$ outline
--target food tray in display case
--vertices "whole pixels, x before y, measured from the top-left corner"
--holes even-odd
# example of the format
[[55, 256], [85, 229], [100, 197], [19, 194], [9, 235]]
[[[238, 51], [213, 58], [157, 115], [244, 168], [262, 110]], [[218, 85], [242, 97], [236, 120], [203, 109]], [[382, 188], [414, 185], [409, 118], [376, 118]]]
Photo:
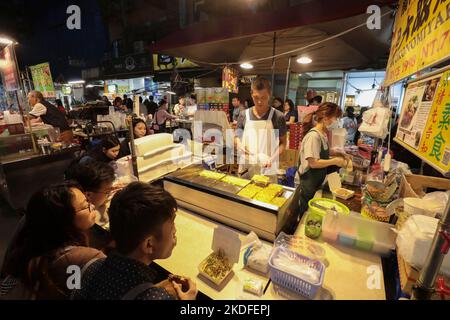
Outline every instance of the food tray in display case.
[[[296, 212], [298, 208], [298, 196], [293, 188], [275, 185], [269, 185], [264, 188], [259, 187], [259, 193], [252, 193], [247, 196], [245, 190], [256, 186], [249, 179], [248, 183], [242, 179], [238, 181], [219, 175], [205, 173], [202, 165], [193, 165], [183, 169], [179, 170], [169, 175], [164, 178], [164, 188], [174, 196], [180, 206], [211, 219], [245, 232], [253, 231], [260, 237], [272, 242], [285, 225]], [[233, 185], [229, 182], [238, 182]]]

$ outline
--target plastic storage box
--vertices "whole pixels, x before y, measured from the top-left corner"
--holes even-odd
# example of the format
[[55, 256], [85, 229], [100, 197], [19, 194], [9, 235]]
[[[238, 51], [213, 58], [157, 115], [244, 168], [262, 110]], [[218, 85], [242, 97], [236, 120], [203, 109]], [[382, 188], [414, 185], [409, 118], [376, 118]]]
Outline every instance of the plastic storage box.
[[[314, 260], [282, 247], [277, 247], [274, 251], [269, 261], [270, 271], [270, 279], [277, 285], [307, 298], [312, 299], [317, 295], [318, 290], [322, 287], [325, 271], [325, 267], [323, 263], [317, 260]], [[311, 283], [300, 277], [284, 271], [275, 266], [274, 259], [278, 257], [281, 253], [287, 254], [298, 263], [304, 264], [308, 264], [320, 273], [319, 279], [317, 283]]]
[[373, 252], [382, 255], [388, 255], [391, 250], [395, 248], [396, 233], [390, 228], [394, 227], [389, 224], [363, 218], [363, 217], [355, 215], [328, 214], [323, 218], [322, 231], [322, 239], [324, 240], [333, 242], [363, 250]]

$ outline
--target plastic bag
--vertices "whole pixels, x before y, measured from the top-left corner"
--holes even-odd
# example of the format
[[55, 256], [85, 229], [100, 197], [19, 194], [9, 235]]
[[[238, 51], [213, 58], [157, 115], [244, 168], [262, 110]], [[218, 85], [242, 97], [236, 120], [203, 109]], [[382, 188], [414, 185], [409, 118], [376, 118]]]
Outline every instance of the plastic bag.
[[309, 258], [325, 262], [325, 251], [322, 247], [318, 245], [306, 238], [301, 236], [297, 236], [289, 235], [283, 232], [281, 232], [277, 238], [274, 243], [274, 249], [278, 247], [282, 247], [299, 253]]
[[[262, 273], [267, 274], [269, 270], [269, 266], [268, 262], [270, 257], [271, 251], [271, 247], [266, 246], [262, 243], [254, 232], [251, 232], [244, 241], [247, 247], [244, 253], [243, 259], [244, 265], [249, 268]], [[252, 240], [249, 244], [248, 240]]]
[[[404, 223], [398, 234], [396, 242], [397, 246], [397, 251], [407, 263], [419, 269], [423, 267], [426, 259], [430, 251], [432, 242], [438, 225], [438, 219], [422, 215], [413, 215]], [[441, 267], [440, 272], [446, 276], [450, 276], [450, 256], [448, 253], [444, 259]]]
[[365, 134], [371, 137], [385, 139], [388, 134], [388, 127], [391, 115], [391, 111], [386, 108], [372, 108], [363, 113], [363, 121], [358, 130], [363, 134]]

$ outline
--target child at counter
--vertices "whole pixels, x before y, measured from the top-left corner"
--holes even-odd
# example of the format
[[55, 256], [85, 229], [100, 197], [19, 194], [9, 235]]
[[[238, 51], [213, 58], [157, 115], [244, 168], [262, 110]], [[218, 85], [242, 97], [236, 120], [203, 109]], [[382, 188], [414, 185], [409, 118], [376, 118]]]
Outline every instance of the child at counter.
[[73, 300], [167, 300], [177, 298], [184, 300], [194, 300], [197, 294], [196, 284], [187, 278], [188, 290], [184, 292], [180, 283], [166, 281], [154, 285], [154, 273], [149, 266], [154, 260], [169, 258], [176, 243], [176, 230], [174, 222], [177, 208], [176, 200], [167, 192], [160, 188], [135, 181], [119, 192], [113, 198], [109, 209], [110, 225], [110, 231], [116, 245], [116, 251], [111, 253], [108, 257], [97, 261], [87, 268], [82, 278], [81, 289], [74, 291]]
[[67, 299], [70, 295], [70, 290], [67, 285], [68, 276], [67, 271], [69, 266], [75, 265], [81, 268], [95, 259], [106, 257], [103, 253], [93, 248], [89, 248], [86, 233], [94, 224], [96, 212], [79, 188], [72, 184], [64, 184], [46, 188], [33, 195], [28, 204], [25, 217], [25, 224], [15, 240], [11, 245], [12, 249], [10, 254], [6, 257], [4, 269], [6, 276], [0, 283], [0, 300], [33, 300], [37, 299], [52, 300]]

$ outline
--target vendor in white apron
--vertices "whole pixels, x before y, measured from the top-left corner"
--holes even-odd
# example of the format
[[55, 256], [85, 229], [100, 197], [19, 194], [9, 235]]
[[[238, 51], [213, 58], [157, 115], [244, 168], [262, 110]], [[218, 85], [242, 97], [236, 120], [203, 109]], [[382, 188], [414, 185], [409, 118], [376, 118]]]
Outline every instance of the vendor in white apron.
[[284, 116], [280, 111], [270, 107], [271, 85], [269, 81], [259, 76], [252, 84], [252, 96], [255, 106], [246, 110], [239, 115], [237, 127], [237, 141], [239, 168], [239, 173], [242, 177], [251, 178], [255, 175], [264, 175], [269, 177], [272, 183], [276, 183], [279, 164], [279, 157], [284, 151], [286, 147], [286, 124]]

